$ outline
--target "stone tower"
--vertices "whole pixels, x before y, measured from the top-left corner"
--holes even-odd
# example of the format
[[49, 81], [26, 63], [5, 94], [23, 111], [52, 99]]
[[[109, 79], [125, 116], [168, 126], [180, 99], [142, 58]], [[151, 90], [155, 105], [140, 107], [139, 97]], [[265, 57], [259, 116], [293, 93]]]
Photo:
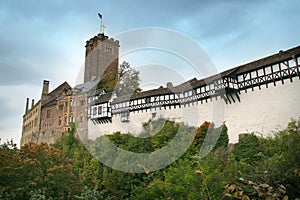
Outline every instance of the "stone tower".
[[119, 41], [104, 35], [105, 34], [99, 34], [86, 42], [85, 68], [84, 81], [85, 83], [91, 81], [102, 78], [107, 75], [115, 73], [115, 77], [117, 80], [117, 74], [119, 62], [118, 58], [119, 56]]

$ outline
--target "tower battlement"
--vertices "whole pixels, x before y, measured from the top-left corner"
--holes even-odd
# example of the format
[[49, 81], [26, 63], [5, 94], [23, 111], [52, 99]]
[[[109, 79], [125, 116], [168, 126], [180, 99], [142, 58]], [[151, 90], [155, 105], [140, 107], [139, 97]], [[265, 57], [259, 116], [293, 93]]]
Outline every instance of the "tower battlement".
[[119, 59], [119, 41], [114, 39], [115, 38], [110, 38], [102, 33], [100, 33], [87, 41], [85, 46], [86, 50], [85, 56], [86, 58], [85, 63], [85, 67], [84, 82], [87, 82], [102, 78], [108, 74], [118, 71]]
[[110, 38], [102, 33], [99, 33], [98, 35], [86, 41], [86, 46], [85, 44], [86, 52], [86, 56], [88, 56], [91, 51], [96, 47], [102, 43], [106, 43], [118, 48], [120, 47], [119, 42], [120, 41], [113, 39], [115, 38]]

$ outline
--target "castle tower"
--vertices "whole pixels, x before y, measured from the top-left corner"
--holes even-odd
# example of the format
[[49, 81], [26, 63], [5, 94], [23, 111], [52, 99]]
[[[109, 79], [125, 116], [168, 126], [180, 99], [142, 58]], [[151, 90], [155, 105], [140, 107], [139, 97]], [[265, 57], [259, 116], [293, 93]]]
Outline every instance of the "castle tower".
[[97, 79], [100, 79], [107, 75], [115, 73], [115, 77], [117, 80], [117, 74], [119, 62], [118, 58], [119, 56], [119, 41], [104, 35], [105, 34], [101, 33], [86, 42], [85, 68], [84, 81], [85, 82], [93, 81]]

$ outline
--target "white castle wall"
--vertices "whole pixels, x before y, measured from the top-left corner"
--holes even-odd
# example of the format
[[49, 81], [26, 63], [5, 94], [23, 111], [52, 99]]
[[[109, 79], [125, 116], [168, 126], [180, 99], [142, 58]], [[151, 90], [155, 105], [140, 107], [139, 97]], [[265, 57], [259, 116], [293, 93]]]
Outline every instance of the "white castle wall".
[[265, 136], [270, 134], [277, 129], [284, 129], [291, 120], [291, 118], [298, 119], [300, 116], [299, 101], [300, 103], [300, 82], [298, 77], [294, 78], [292, 83], [288, 80], [286, 80], [283, 86], [281, 82], [277, 82], [275, 87], [273, 84], [269, 84], [269, 88], [262, 86], [260, 91], [257, 86], [254, 91], [248, 90], [246, 94], [245, 91], [241, 92], [240, 99], [241, 97], [241, 102], [232, 104], [226, 106], [226, 112], [225, 117], [229, 135], [231, 142], [238, 142], [238, 133], [258, 132]]
[[223, 121], [227, 125], [230, 142], [235, 144], [238, 140], [238, 135], [241, 133], [255, 132], [267, 136], [277, 129], [281, 129], [285, 128], [292, 118], [297, 119], [300, 115], [299, 103], [300, 101], [300, 82], [297, 76], [292, 84], [288, 79], [282, 86], [281, 82], [276, 82], [276, 86], [269, 84], [267, 89], [265, 85], [261, 85], [261, 91], [257, 86], [254, 90], [248, 89], [247, 92], [241, 91], [239, 103], [236, 98], [235, 103], [227, 104], [221, 98], [200, 102], [195, 103], [185, 107], [183, 106], [174, 108], [174, 105], [170, 108], [164, 109], [154, 108], [142, 111], [130, 112], [130, 122], [121, 122], [121, 115], [114, 115], [111, 123], [98, 124], [94, 125], [93, 122], [89, 121], [89, 138], [94, 139], [104, 134], [110, 134], [117, 131], [124, 133], [129, 133], [138, 134], [142, 129], [142, 123], [146, 122], [153, 117], [152, 113], [156, 113], [155, 118], [161, 117], [178, 122], [183, 122], [193, 126], [199, 126], [205, 121], [213, 121], [218, 127]]

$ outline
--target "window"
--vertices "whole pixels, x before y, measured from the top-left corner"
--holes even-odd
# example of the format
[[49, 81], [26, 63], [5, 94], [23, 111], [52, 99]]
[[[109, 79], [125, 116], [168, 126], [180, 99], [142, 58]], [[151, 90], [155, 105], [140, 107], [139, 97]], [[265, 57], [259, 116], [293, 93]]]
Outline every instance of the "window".
[[96, 105], [93, 109], [93, 115], [97, 115], [97, 108]]
[[38, 118], [35, 118], [34, 125], [35, 128], [37, 125]]
[[75, 105], [75, 100], [71, 99], [73, 100], [70, 100], [70, 107], [74, 107]]
[[146, 103], [150, 103], [151, 101], [150, 97], [147, 97], [146, 99]]
[[58, 121], [58, 125], [61, 125], [62, 123], [62, 116], [59, 116]]
[[83, 122], [83, 115], [84, 114], [80, 113], [80, 122]]
[[152, 113], [152, 118], [155, 118], [156, 116], [156, 112]]
[[69, 118], [69, 122], [74, 123], [75, 121], [75, 120], [74, 116], [70, 116]]
[[67, 123], [67, 115], [65, 115], [64, 118], [64, 123]]
[[46, 117], [47, 119], [50, 118], [50, 111], [52, 110], [48, 109], [46, 111]]
[[105, 51], [105, 52], [110, 53], [112, 53], [112, 47], [106, 46]]
[[251, 78], [256, 78], [257, 76], [256, 75], [256, 71], [252, 71], [254, 72], [251, 72]]
[[102, 113], [102, 106], [99, 106], [98, 109], [98, 115], [101, 115]]
[[80, 100], [80, 105], [83, 106], [85, 102], [85, 100], [83, 99]]
[[121, 113], [121, 122], [129, 122], [129, 112], [123, 112], [125, 113]]
[[63, 104], [60, 104], [59, 106], [59, 110], [63, 110]]

